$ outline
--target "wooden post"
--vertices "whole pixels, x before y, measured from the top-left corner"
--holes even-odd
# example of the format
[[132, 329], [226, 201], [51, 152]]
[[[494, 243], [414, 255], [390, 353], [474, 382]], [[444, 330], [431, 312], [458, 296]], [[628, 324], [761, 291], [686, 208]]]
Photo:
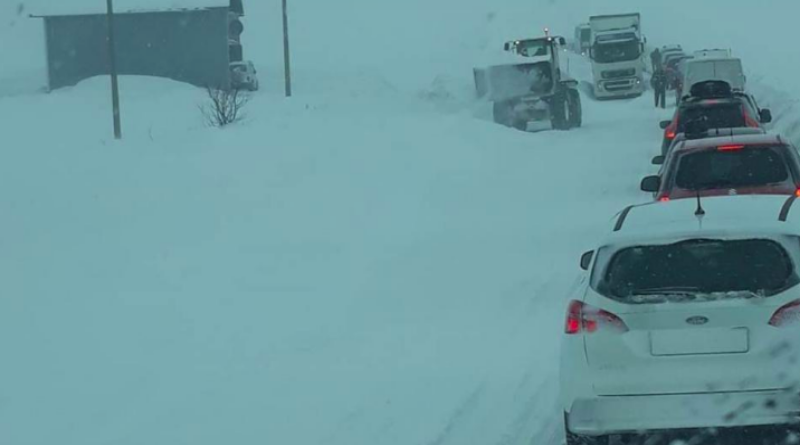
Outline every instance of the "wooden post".
[[120, 103], [117, 72], [115, 44], [114, 18], [113, 1], [107, 0], [107, 19], [108, 33], [107, 37], [110, 74], [111, 78], [113, 117], [115, 139], [122, 139], [120, 111]]
[[285, 93], [286, 97], [291, 97], [292, 95], [291, 75], [290, 52], [289, 38], [288, 21], [287, 0], [282, 0], [283, 16], [284, 52], [285, 82]]

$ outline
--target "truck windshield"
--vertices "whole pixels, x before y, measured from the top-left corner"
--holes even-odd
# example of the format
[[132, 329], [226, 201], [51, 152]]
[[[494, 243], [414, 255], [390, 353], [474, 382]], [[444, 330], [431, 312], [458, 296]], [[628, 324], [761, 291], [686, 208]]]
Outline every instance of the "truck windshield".
[[641, 49], [638, 40], [614, 40], [605, 42], [597, 41], [593, 48], [593, 60], [598, 63], [611, 63], [628, 61], [632, 61], [641, 57]]
[[587, 43], [591, 41], [591, 29], [582, 29], [580, 35], [580, 39], [582, 43]]
[[[765, 239], [724, 240], [718, 239], [692, 239], [665, 245], [647, 245], [624, 248], [611, 255], [596, 273], [595, 288], [604, 295], [621, 302], [631, 304], [646, 304], [714, 299], [767, 297], [780, 293], [797, 284], [799, 280], [791, 256], [781, 244], [773, 240]], [[797, 239], [787, 240], [787, 244], [797, 246]]]
[[526, 57], [531, 57], [550, 56], [550, 49], [551, 43], [547, 41], [538, 39], [536, 40], [527, 40], [521, 41], [517, 44], [516, 49], [519, 54]]

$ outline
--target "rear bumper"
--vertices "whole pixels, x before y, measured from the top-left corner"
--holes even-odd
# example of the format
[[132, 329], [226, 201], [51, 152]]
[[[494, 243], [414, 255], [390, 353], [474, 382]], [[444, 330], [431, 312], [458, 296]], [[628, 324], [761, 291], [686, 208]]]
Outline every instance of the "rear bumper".
[[671, 395], [605, 397], [575, 400], [567, 417], [568, 429], [574, 433], [588, 436], [637, 432], [648, 430], [659, 430], [787, 424], [797, 421], [800, 408], [797, 395], [784, 391], [761, 391], [755, 392]]

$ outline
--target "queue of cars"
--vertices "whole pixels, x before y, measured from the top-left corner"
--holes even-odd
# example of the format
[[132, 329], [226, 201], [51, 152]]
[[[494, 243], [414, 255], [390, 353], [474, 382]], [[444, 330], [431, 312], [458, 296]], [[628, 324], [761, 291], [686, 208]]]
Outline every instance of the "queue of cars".
[[564, 412], [567, 445], [607, 445], [613, 435], [629, 439], [643, 435], [685, 433], [694, 438], [744, 429], [770, 432], [770, 444], [795, 443], [800, 439], [800, 373], [796, 340], [800, 338], [800, 208], [800, 157], [792, 143], [764, 128], [773, 120], [769, 110], [761, 108], [735, 76], [694, 73], [686, 67], [690, 60], [714, 61], [711, 67], [731, 66], [719, 51], [686, 57], [681, 47], [663, 48], [666, 61], [679, 59], [683, 74], [678, 80], [678, 104], [672, 119], [661, 123], [664, 134], [661, 152], [652, 160], [661, 170], [641, 181], [641, 190], [654, 194], [652, 202], [626, 207], [615, 217], [609, 234], [579, 261], [583, 272], [567, 307], [561, 358], [561, 406]]

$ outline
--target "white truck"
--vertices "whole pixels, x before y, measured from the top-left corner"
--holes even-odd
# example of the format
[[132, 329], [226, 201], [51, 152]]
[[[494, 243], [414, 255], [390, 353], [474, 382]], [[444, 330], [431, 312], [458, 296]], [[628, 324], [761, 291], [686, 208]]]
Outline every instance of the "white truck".
[[641, 22], [639, 13], [627, 14], [595, 16], [590, 17], [590, 24], [592, 32], [592, 44], [590, 50], [594, 83], [595, 98], [606, 99], [632, 97], [642, 95], [646, 88], [644, 80], [644, 73], [646, 65], [644, 54], [645, 40], [641, 31]]
[[576, 26], [574, 33], [574, 38], [572, 44], [572, 50], [576, 53], [583, 55], [587, 55], [591, 46], [591, 27], [588, 23], [584, 23]]

